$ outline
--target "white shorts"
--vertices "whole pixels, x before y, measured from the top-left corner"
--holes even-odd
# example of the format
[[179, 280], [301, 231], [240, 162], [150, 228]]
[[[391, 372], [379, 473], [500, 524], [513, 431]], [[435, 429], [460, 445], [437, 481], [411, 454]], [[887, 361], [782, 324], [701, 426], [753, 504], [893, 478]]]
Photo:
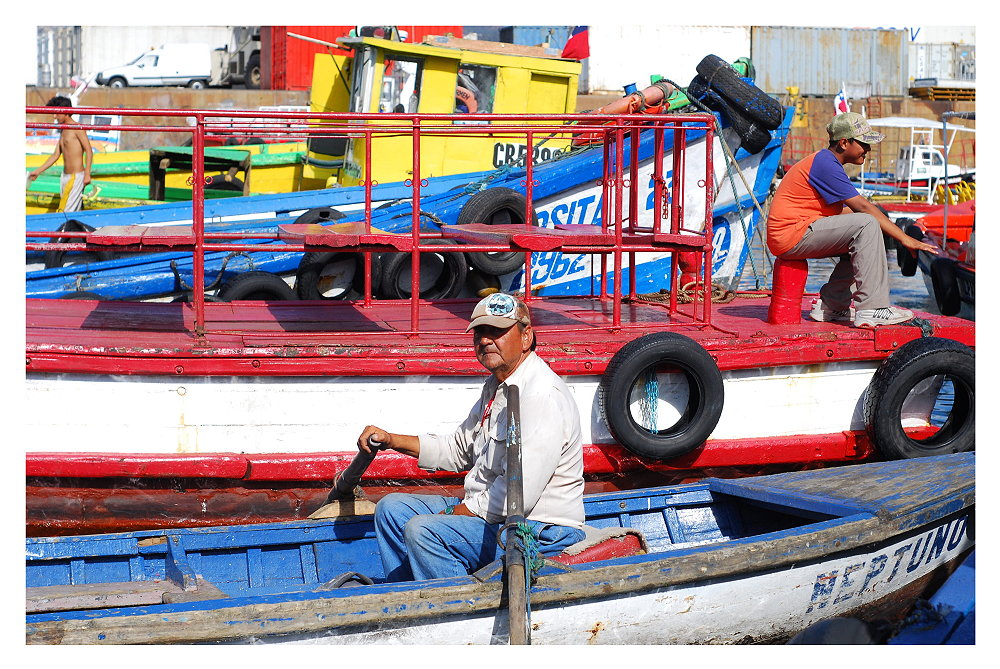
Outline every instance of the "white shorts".
[[60, 207], [59, 211], [66, 212], [72, 212], [82, 210], [82, 205], [84, 185], [84, 172], [79, 172], [74, 174], [63, 173], [60, 178]]

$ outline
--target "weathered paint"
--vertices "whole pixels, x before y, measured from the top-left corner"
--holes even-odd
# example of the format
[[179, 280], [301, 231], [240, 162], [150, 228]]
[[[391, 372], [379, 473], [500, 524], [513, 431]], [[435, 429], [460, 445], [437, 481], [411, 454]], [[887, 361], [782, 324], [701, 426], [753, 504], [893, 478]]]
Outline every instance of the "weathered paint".
[[[848, 615], [878, 607], [902, 610], [929, 574], [957, 560], [974, 545], [965, 524], [973, 511], [975, 454], [954, 455], [775, 475], [749, 479], [711, 481], [668, 490], [677, 505], [687, 506], [705, 492], [762, 501], [806, 518], [818, 513], [820, 520], [754, 536], [728, 537], [718, 529], [691, 542], [676, 534], [651, 541], [651, 554], [581, 565], [572, 572], [542, 574], [532, 589], [532, 643], [740, 643], [781, 639], [825, 617]], [[500, 608], [501, 582], [463, 577], [423, 583], [381, 584], [323, 592], [298, 592], [128, 608], [28, 616], [27, 635], [30, 643], [152, 643], [212, 641], [303, 643], [498, 643], [506, 636], [506, 611]], [[650, 504], [649, 490], [594, 498], [587, 514], [595, 513], [602, 502], [621, 524]], [[227, 530], [189, 530], [183, 541], [193, 561], [212, 545], [229, 545]], [[73, 540], [29, 540], [29, 555], [60, 560], [73, 553]], [[298, 530], [296, 524], [244, 529], [277, 546], [287, 545]], [[352, 540], [363, 527], [355, 521], [337, 529], [337, 536]], [[164, 545], [146, 542], [150, 557], [164, 553]], [[105, 556], [129, 547], [109, 543], [100, 549]], [[328, 521], [315, 521], [314, 533], [331, 532]], [[287, 555], [298, 565], [304, 552], [294, 550]], [[104, 538], [83, 536], [81, 547]], [[659, 536], [653, 527], [643, 530], [649, 539]]]

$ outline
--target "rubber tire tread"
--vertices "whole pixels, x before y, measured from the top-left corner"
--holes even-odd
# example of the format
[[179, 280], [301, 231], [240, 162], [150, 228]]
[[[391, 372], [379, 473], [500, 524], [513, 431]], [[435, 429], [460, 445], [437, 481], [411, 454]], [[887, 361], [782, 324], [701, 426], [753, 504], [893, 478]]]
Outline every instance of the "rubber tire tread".
[[[897, 260], [902, 276], [909, 277], [914, 276], [917, 270], [918, 266], [917, 258], [911, 254], [902, 244], [896, 241], [897, 256]], [[904, 227], [904, 232], [909, 236], [919, 241], [924, 240], [924, 235], [921, 229], [911, 222]]]
[[[706, 350], [689, 337], [671, 331], [642, 336], [626, 344], [611, 359], [600, 382], [598, 399], [601, 415], [617, 442], [634, 454], [656, 460], [666, 460], [686, 454], [704, 443], [719, 422], [724, 406], [724, 390], [722, 374], [715, 362]], [[666, 435], [655, 435], [637, 425], [630, 416], [629, 395], [636, 380], [649, 367], [663, 365], [675, 367], [685, 372], [690, 387], [689, 406], [684, 416], [692, 414], [681, 428]], [[691, 402], [696, 404], [692, 412]]]
[[742, 113], [740, 109], [730, 103], [711, 89], [702, 77], [696, 76], [689, 86], [686, 93], [712, 110], [721, 113], [726, 117], [741, 140], [741, 145], [749, 154], [755, 154], [763, 150], [772, 139], [770, 132]]
[[774, 130], [781, 126], [783, 118], [783, 109], [779, 102], [754, 85], [745, 82], [731, 65], [714, 54], [708, 54], [696, 67], [698, 74], [702, 76], [709, 86], [736, 107], [740, 109], [741, 113], [767, 130]]
[[281, 277], [267, 271], [251, 271], [238, 274], [224, 284], [218, 292], [218, 296], [222, 301], [229, 302], [240, 300], [284, 301], [298, 299], [296, 294]]
[[[364, 257], [362, 253], [339, 252], [313, 252], [304, 254], [297, 269], [295, 285], [298, 297], [302, 300], [323, 300], [336, 301], [356, 299], [364, 295]], [[323, 267], [341, 256], [351, 256], [355, 262], [355, 271], [351, 287], [338, 297], [326, 297], [319, 291], [318, 286]], [[379, 254], [372, 254], [372, 291], [375, 295], [380, 281], [381, 263]]]
[[[52, 250], [44, 252], [44, 265], [45, 269], [62, 267], [64, 263], [64, 257], [67, 252], [62, 250]], [[70, 219], [58, 227], [56, 232], [92, 232], [96, 229], [75, 219]], [[96, 251], [94, 255], [97, 261], [105, 261], [114, 259], [115, 255], [114, 251]], [[56, 238], [55, 243], [68, 243], [81, 240], [78, 238]]]
[[[923, 337], [904, 344], [885, 360], [876, 371], [864, 396], [863, 411], [866, 431], [878, 452], [887, 459], [903, 459], [968, 451], [975, 447], [975, 356], [972, 349], [954, 340], [937, 337]], [[907, 436], [900, 424], [900, 414], [903, 402], [915, 385], [924, 379], [936, 374], [945, 374], [952, 377], [955, 388], [955, 396], [951, 415], [935, 435], [921, 442]]]
[[953, 316], [961, 310], [961, 297], [958, 288], [956, 262], [950, 258], [937, 258], [932, 261], [930, 268], [930, 273], [934, 296], [938, 308], [942, 315]]
[[[409, 289], [409, 278], [411, 254], [407, 252], [385, 253], [381, 259], [382, 263], [378, 288], [378, 297], [385, 299], [410, 299], [412, 295]], [[444, 270], [436, 283], [426, 291], [421, 290], [420, 299], [444, 299], [457, 297], [465, 285], [468, 269], [468, 254], [456, 251], [440, 253], [444, 261]], [[438, 239], [429, 239], [422, 242], [431, 245], [445, 245], [446, 241]], [[405, 273], [407, 289], [400, 287], [400, 277]]]
[[329, 207], [315, 207], [304, 212], [295, 219], [294, 224], [328, 224], [343, 218], [346, 216], [342, 211]]
[[[490, 218], [505, 210], [509, 212], [511, 224], [524, 224], [524, 214], [526, 207], [526, 197], [517, 191], [504, 187], [493, 187], [476, 193], [463, 205], [456, 222], [460, 225], [476, 223], [491, 223]], [[492, 254], [486, 253], [466, 253], [470, 266], [487, 275], [502, 276], [518, 270], [524, 265], [524, 252], [511, 251]], [[532, 211], [533, 225], [538, 225], [537, 213]]]

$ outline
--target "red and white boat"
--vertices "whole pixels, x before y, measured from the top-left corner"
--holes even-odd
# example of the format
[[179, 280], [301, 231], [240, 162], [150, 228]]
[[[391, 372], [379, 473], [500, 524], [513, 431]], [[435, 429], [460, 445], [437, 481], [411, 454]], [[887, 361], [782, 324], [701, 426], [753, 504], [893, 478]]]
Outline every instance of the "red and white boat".
[[[198, 292], [191, 303], [27, 299], [26, 311], [26, 452], [28, 534], [54, 534], [303, 518], [324, 503], [330, 483], [356, 453], [355, 438], [369, 422], [402, 432], [450, 431], [475, 403], [484, 377], [464, 330], [477, 298], [420, 300], [420, 262], [413, 262], [410, 300], [378, 300], [371, 298], [371, 257], [378, 252], [464, 251], [525, 253], [524, 289], [538, 336], [538, 354], [565, 378], [581, 409], [589, 490], [631, 487], [670, 477], [755, 473], [881, 458], [944, 453], [974, 449], [974, 323], [925, 313], [914, 323], [869, 329], [803, 319], [813, 300], [791, 282], [768, 292], [729, 294], [713, 303], [711, 281], [713, 236], [712, 205], [720, 179], [713, 160], [718, 120], [707, 114], [599, 117], [608, 123], [591, 130], [604, 138], [601, 224], [540, 227], [530, 225], [443, 225], [438, 233], [420, 232], [420, 207], [414, 207], [412, 233], [391, 235], [370, 226], [370, 202], [360, 219], [326, 226], [280, 226], [289, 248], [306, 251], [351, 250], [365, 255], [366, 295], [357, 301], [209, 302]], [[196, 271], [200, 252], [240, 244], [205, 241], [199, 166], [195, 168], [192, 226], [161, 227], [142, 244], [142, 226], [80, 234], [88, 248], [111, 243], [132, 251], [169, 248], [194, 252]], [[592, 255], [607, 277], [590, 295], [538, 297], [530, 284], [532, 252]], [[424, 473], [410, 457], [383, 452], [367, 470], [367, 491], [407, 484], [459, 486], [460, 476]], [[671, 252], [677, 261], [662, 285], [669, 293], [638, 295], [627, 286], [637, 254]], [[641, 131], [672, 136], [674, 151], [657, 142], [650, 191], [623, 147]], [[531, 117], [536, 125], [498, 115], [490, 131], [525, 135], [528, 143], [590, 116]], [[946, 380], [954, 389], [953, 408], [945, 421], [930, 420], [939, 389]], [[400, 132], [399, 125], [426, 126], [427, 118], [392, 114], [393, 125], [362, 132]], [[640, 224], [635, 210], [650, 197], [653, 222]], [[528, 209], [532, 201], [532, 165], [523, 183]], [[201, 120], [193, 127], [195, 155], [203, 144]], [[455, 125], [446, 132], [484, 132], [481, 126]], [[419, 169], [413, 179], [414, 202], [421, 202]]]

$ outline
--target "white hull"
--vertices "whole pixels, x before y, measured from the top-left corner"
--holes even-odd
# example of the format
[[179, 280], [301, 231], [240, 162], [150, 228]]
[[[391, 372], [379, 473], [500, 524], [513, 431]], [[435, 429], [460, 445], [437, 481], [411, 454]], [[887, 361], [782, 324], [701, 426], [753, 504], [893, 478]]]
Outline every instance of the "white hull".
[[[355, 452], [355, 437], [367, 423], [406, 433], [451, 432], [478, 399], [483, 377], [440, 376], [352, 377], [186, 377], [31, 373], [27, 375], [24, 424], [31, 452], [213, 453], [218, 452], [261, 453]], [[709, 440], [831, 434], [864, 429], [863, 397], [879, 361], [864, 361], [724, 371], [725, 409]], [[598, 397], [599, 375], [565, 377], [581, 411], [584, 444], [615, 443], [600, 413]], [[675, 406], [686, 400], [686, 384], [671, 384], [661, 377], [657, 419], [662, 426], [672, 424], [678, 415]], [[911, 396], [903, 427], [925, 426], [936, 394]]]
[[[973, 545], [965, 531], [965, 518], [944, 523], [870, 552], [736, 578], [662, 588], [629, 596], [531, 608], [531, 644], [727, 644], [785, 638], [824, 618], [845, 615], [888, 596], [957, 557]], [[314, 644], [505, 644], [508, 637], [507, 610], [502, 608], [497, 614], [445, 620], [399, 628], [348, 633], [334, 630], [308, 635], [255, 639], [250, 642]]]

